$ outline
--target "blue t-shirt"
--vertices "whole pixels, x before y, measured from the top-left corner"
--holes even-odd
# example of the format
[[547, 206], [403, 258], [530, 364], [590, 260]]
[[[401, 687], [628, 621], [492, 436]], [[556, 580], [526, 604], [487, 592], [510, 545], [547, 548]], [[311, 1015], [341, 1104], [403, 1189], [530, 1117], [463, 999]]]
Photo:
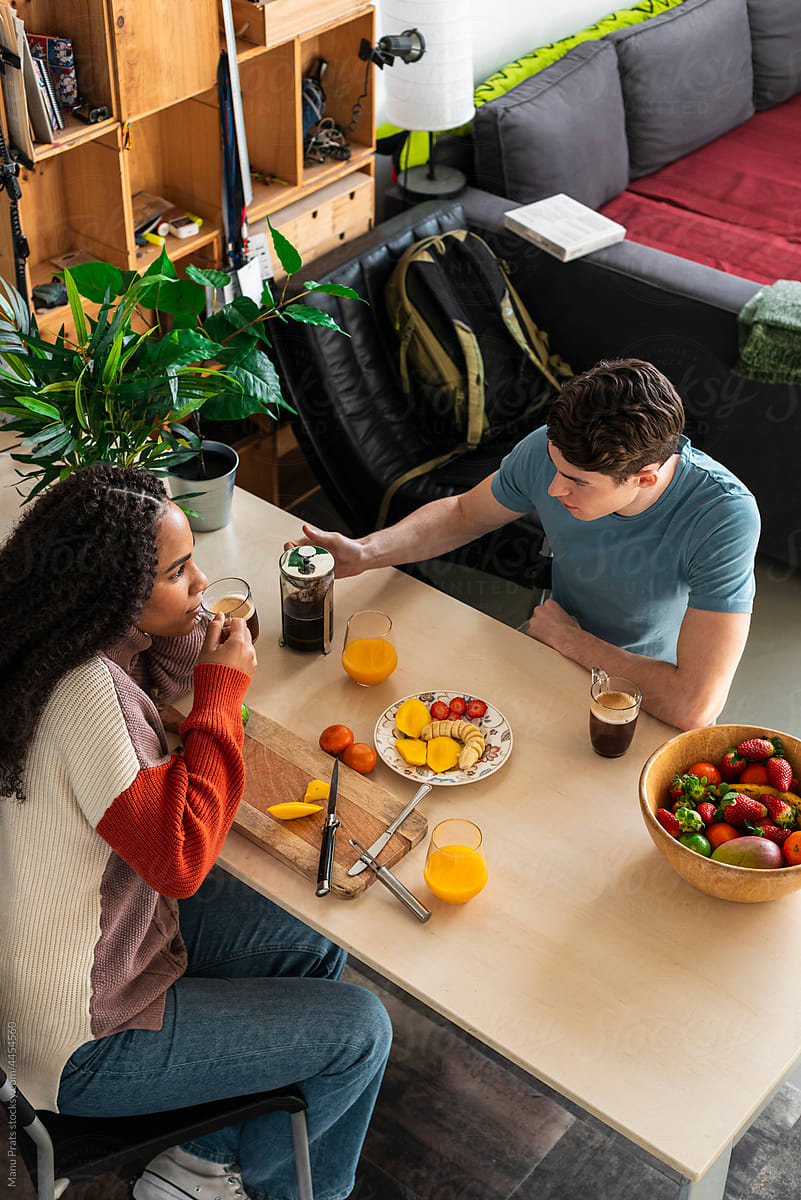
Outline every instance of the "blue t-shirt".
[[547, 492], [557, 471], [547, 452], [547, 429], [543, 426], [529, 434], [504, 458], [492, 482], [492, 494], [500, 504], [518, 513], [536, 510], [553, 550], [553, 598], [589, 632], [624, 649], [675, 663], [678, 634], [687, 607], [716, 612], [751, 612], [755, 588], [753, 564], [761, 524], [756, 503], [748, 489], [728, 470], [692, 446], [686, 437], [680, 437], [678, 462], [671, 482], [655, 503], [637, 516], [608, 515], [592, 521], [580, 521]]

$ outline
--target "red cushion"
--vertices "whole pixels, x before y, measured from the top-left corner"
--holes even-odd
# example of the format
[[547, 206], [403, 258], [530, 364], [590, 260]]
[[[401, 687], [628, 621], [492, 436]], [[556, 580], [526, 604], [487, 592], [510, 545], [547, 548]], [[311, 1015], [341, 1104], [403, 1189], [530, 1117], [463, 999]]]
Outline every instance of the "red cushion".
[[733, 130], [650, 175], [630, 182], [628, 190], [655, 200], [663, 200], [702, 215], [782, 236], [793, 241], [801, 241], [801, 97], [800, 93], [788, 101], [755, 115]]
[[775, 234], [733, 224], [727, 221], [679, 209], [673, 204], [639, 195], [627, 189], [600, 210], [605, 215], [626, 226], [628, 240], [646, 245], [761, 283], [772, 283], [779, 279], [801, 279], [801, 244]]

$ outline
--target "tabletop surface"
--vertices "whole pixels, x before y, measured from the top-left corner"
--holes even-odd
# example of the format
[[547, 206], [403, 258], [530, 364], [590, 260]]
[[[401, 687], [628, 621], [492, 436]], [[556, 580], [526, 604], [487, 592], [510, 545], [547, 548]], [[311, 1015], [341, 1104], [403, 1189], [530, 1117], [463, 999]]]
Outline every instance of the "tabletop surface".
[[[335, 582], [334, 651], [327, 656], [281, 649], [278, 561], [284, 541], [301, 533], [298, 519], [237, 488], [231, 526], [197, 538], [196, 561], [211, 579], [233, 574], [249, 579], [259, 611], [258, 665], [247, 703], [313, 742], [327, 724], [345, 722], [360, 741], [370, 742], [376, 717], [399, 697], [433, 689], [464, 691], [488, 699], [504, 713], [514, 732], [513, 754], [497, 774], [469, 786], [433, 789], [420, 805], [431, 826], [449, 816], [474, 820], [483, 830], [490, 880], [482, 893], [465, 905], [449, 905], [430, 895], [423, 881], [425, 840], [398, 865], [397, 875], [434, 913], [422, 926], [383, 888], [373, 885], [359, 900], [317, 899], [313, 885], [237, 834], [229, 834], [220, 860], [227, 869], [354, 953], [357, 957], [689, 1178], [697, 1180], [794, 1061], [801, 1043], [801, 975], [796, 965], [801, 893], [767, 904], [733, 904], [709, 898], [681, 880], [654, 849], [639, 812], [637, 784], [642, 763], [675, 730], [642, 713], [632, 748], [622, 760], [604, 760], [593, 754], [587, 738], [589, 673], [524, 635], [391, 568]], [[345, 675], [338, 660], [346, 617], [362, 608], [380, 608], [392, 617], [400, 665], [388, 680], [372, 689], [358, 686]], [[405, 804], [415, 787], [379, 761], [373, 777]], [[18, 510], [15, 490], [1, 486], [0, 529], [5, 536]], [[13, 478], [8, 457], [0, 454], [0, 486]]]

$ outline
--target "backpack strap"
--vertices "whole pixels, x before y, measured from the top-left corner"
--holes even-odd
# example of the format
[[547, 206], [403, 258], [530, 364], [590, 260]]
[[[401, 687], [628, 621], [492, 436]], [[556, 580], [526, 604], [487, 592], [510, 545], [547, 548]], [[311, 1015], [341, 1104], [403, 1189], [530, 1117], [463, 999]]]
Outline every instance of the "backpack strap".
[[484, 408], [485, 384], [483, 359], [475, 336], [469, 328], [459, 321], [454, 321], [454, 327], [465, 361], [465, 376], [467, 384], [467, 415], [466, 448], [473, 449], [480, 443], [484, 428]]
[[559, 392], [561, 388], [560, 375], [563, 382], [572, 377], [574, 373], [568, 364], [557, 355], [550, 353], [547, 334], [536, 326], [513, 286], [509, 281], [504, 270], [507, 287], [507, 293], [502, 300], [501, 307], [502, 314], [507, 327], [514, 338], [528, 356]]
[[461, 444], [447, 453], [429, 460], [418, 466], [409, 470], [394, 480], [386, 490], [382, 498], [376, 520], [376, 531], [384, 528], [387, 518], [390, 505], [397, 491], [406, 483], [411, 480], [439, 467], [470, 448], [467, 444]]

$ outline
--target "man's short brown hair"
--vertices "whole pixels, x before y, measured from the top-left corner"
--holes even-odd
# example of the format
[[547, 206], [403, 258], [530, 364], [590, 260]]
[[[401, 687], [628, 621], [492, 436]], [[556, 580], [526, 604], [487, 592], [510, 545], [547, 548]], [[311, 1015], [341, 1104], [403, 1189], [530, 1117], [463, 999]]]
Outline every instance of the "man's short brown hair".
[[670, 381], [652, 364], [635, 358], [601, 362], [567, 382], [550, 408], [547, 421], [548, 438], [570, 464], [580, 470], [602, 472], [620, 484], [650, 463], [662, 464], [677, 450], [679, 436], [684, 428], [684, 411], [681, 399]]

